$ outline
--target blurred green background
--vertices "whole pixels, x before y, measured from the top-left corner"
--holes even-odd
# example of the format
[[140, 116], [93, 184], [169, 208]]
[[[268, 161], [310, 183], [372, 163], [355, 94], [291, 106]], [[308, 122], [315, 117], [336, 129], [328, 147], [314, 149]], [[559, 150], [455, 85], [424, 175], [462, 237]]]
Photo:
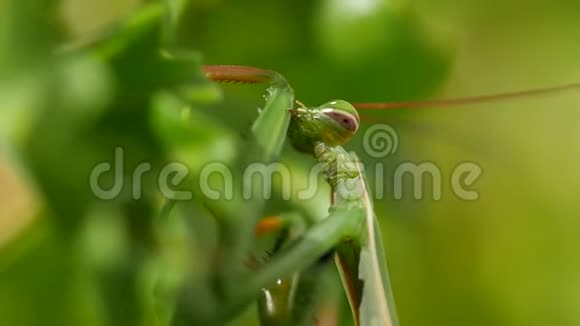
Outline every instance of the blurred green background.
[[[146, 83], [132, 90], [125, 85], [149, 78], [148, 61], [131, 62], [131, 57], [109, 64], [87, 54], [54, 56], [64, 47], [86, 41], [111, 29], [144, 3], [137, 0], [0, 1], [0, 258], [0, 325], [156, 325], [149, 313], [148, 274], [155, 266], [133, 264], [127, 257], [140, 257], [155, 245], [154, 231], [139, 227], [141, 216], [150, 215], [160, 204], [156, 196], [135, 204], [126, 201], [103, 202], [91, 197], [86, 170], [96, 162], [111, 160], [115, 145], [125, 145], [130, 166], [146, 159], [158, 163], [175, 157], [167, 144], [147, 132], [148, 118], [140, 110], [148, 91], [157, 88]], [[580, 325], [580, 260], [577, 254], [580, 236], [580, 128], [580, 91], [552, 95], [439, 110], [411, 110], [368, 112], [373, 121], [387, 123], [399, 133], [398, 153], [378, 159], [365, 154], [362, 136], [369, 123], [347, 147], [358, 152], [370, 168], [384, 162], [384, 199], [375, 202], [384, 237], [401, 325]], [[355, 102], [414, 100], [486, 94], [550, 86], [580, 81], [580, 2], [572, 0], [542, 1], [507, 0], [439, 1], [406, 0], [242, 1], [200, 0], [187, 7], [176, 41], [180, 47], [196, 50], [204, 64], [242, 64], [277, 70], [289, 80], [299, 101], [315, 106], [336, 97]], [[221, 135], [236, 136], [255, 119], [263, 88], [233, 84], [223, 86], [224, 101], [215, 105], [216, 90], [204, 85], [197, 96], [200, 103], [214, 103], [194, 128], [200, 138], [218, 142]], [[432, 200], [429, 192], [419, 201], [407, 187], [403, 201], [394, 199], [391, 176], [398, 163], [433, 161], [443, 173], [442, 200]], [[484, 171], [474, 187], [480, 193], [477, 201], [463, 201], [453, 194], [449, 178], [455, 166], [464, 161], [476, 162]], [[138, 272], [144, 286], [122, 288], [123, 278]], [[283, 157], [290, 162], [312, 160], [288, 149]], [[256, 325], [252, 308], [236, 324]], [[126, 319], [113, 321], [105, 313], [109, 309], [121, 311]], [[128, 71], [126, 80], [117, 78], [124, 69]], [[130, 239], [141, 241], [137, 246], [124, 243]], [[127, 226], [114, 217], [126, 216]], [[188, 149], [202, 156], [199, 146]], [[207, 121], [221, 125], [217, 131]], [[227, 145], [218, 155], [227, 156]], [[190, 164], [204, 162], [196, 157]]]

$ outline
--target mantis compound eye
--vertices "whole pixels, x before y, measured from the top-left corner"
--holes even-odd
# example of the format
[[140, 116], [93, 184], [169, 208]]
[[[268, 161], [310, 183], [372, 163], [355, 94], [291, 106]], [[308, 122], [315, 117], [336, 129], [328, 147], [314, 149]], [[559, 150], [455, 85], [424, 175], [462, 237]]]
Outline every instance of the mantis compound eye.
[[320, 114], [320, 134], [323, 142], [329, 145], [334, 146], [343, 144], [349, 141], [354, 135], [358, 129], [360, 121], [357, 111], [350, 103], [342, 100], [332, 100], [316, 108]]
[[331, 118], [347, 131], [354, 134], [357, 130], [360, 124], [360, 120], [357, 112], [355, 108], [349, 103], [343, 100], [334, 100], [321, 105], [321, 112], [327, 116]]

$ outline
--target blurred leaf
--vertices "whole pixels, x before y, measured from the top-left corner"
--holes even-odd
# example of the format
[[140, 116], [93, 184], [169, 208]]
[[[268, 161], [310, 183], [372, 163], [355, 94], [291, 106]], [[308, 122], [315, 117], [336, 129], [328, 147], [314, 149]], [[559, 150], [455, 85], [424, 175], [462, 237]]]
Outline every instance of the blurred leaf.
[[57, 13], [59, 1], [51, 0], [5, 0], [0, 5], [3, 17], [0, 21], [0, 78], [21, 69], [31, 69], [46, 61], [51, 56], [57, 42], [63, 39]]
[[[230, 162], [236, 153], [235, 147], [236, 141], [233, 135], [221, 125], [212, 120], [193, 107], [193, 104], [188, 104], [170, 92], [162, 92], [155, 97], [151, 114], [151, 125], [159, 138], [170, 150], [169, 155], [174, 159], [184, 163], [193, 171], [198, 171], [205, 164], [212, 161], [219, 162]], [[193, 100], [190, 95], [189, 99]]]
[[41, 216], [37, 222], [11, 245], [2, 249], [2, 258], [0, 265], [0, 318], [1, 324], [22, 325], [76, 325], [81, 324], [94, 326], [103, 325], [99, 301], [96, 295], [95, 288], [91, 286], [91, 275], [75, 253], [75, 249], [60, 238], [58, 233], [54, 231], [47, 222], [49, 216]]
[[[318, 45], [326, 63], [328, 71], [322, 70], [321, 73], [339, 77], [334, 81], [337, 92], [335, 97], [345, 97], [341, 94], [355, 93], [363, 89], [367, 96], [363, 99], [349, 99], [353, 101], [390, 101], [408, 99], [430, 93], [447, 75], [450, 63], [450, 50], [443, 46], [422, 23], [408, 1], [386, 0], [326, 0], [321, 2], [318, 9], [317, 24], [314, 32], [317, 37]], [[352, 81], [366, 81], [359, 84]]]

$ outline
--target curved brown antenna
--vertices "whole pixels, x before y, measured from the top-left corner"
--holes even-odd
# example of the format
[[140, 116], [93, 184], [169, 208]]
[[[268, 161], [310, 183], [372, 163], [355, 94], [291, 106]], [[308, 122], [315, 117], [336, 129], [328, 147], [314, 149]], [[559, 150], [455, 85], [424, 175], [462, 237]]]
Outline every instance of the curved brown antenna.
[[478, 96], [437, 100], [398, 102], [356, 103], [352, 103], [355, 108], [365, 110], [401, 109], [414, 108], [445, 108], [470, 104], [479, 104], [512, 99], [522, 98], [527, 97], [547, 95], [555, 93], [561, 93], [571, 91], [580, 91], [580, 83], [572, 83], [551, 87], [520, 91]]
[[233, 65], [202, 65], [202, 70], [209, 79], [219, 82], [236, 82], [254, 84], [269, 82], [277, 78], [278, 74], [270, 70], [247, 66]]

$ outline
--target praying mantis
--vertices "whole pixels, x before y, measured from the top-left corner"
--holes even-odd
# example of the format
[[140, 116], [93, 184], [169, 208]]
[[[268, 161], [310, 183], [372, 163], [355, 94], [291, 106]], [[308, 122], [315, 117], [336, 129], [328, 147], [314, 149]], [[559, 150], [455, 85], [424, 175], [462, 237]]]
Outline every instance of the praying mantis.
[[[300, 151], [312, 154], [321, 165], [327, 181], [331, 186], [333, 207], [330, 214], [325, 221], [338, 223], [335, 242], [330, 245], [338, 251], [337, 263], [340, 267], [345, 288], [349, 289], [349, 299], [356, 325], [397, 325], [398, 323], [382, 248], [367, 185], [363, 173], [357, 165], [358, 160], [356, 156], [345, 151], [340, 145], [348, 141], [356, 132], [360, 121], [356, 109], [346, 101], [334, 100], [315, 108], [309, 108], [300, 103], [300, 108], [281, 107], [284, 111], [289, 109], [291, 119], [288, 129], [288, 137], [293, 146]], [[275, 100], [277, 90], [284, 89], [289, 93], [289, 88], [281, 75], [274, 72], [251, 67], [235, 66], [204, 66], [203, 70], [208, 78], [216, 81], [253, 83], [268, 82], [272, 84], [268, 101]], [[290, 291], [281, 292], [282, 298], [272, 298], [271, 290], [265, 289], [263, 294], [267, 297], [262, 304], [262, 322], [269, 325], [272, 318], [276, 324], [281, 324], [281, 317], [276, 315], [286, 310], [274, 305], [292, 306]], [[290, 324], [301, 324], [295, 317], [290, 317], [283, 323]], [[366, 269], [371, 269], [369, 274], [356, 277]], [[311, 322], [308, 317], [300, 316], [303, 323]], [[367, 307], [361, 306], [363, 300], [373, 301], [373, 303], [366, 302]], [[259, 222], [258, 229], [260, 224], [271, 223], [270, 219]], [[377, 309], [369, 309], [369, 305], [376, 305]], [[292, 100], [291, 94], [285, 100]], [[291, 256], [292, 252], [282, 253]], [[277, 285], [281, 284], [282, 280], [278, 280]]]
[[[331, 212], [324, 222], [342, 219], [342, 213], [347, 212], [349, 222], [353, 228], [340, 235], [333, 247], [336, 252], [336, 262], [341, 272], [342, 280], [348, 296], [356, 325], [399, 325], [387, 268], [374, 213], [369, 189], [366, 183], [364, 172], [356, 165], [359, 161], [356, 155], [346, 151], [340, 146], [352, 138], [359, 126], [360, 119], [356, 109], [392, 109], [416, 107], [446, 107], [471, 103], [478, 103], [573, 90], [578, 90], [578, 84], [570, 84], [556, 87], [476, 97], [434, 101], [390, 103], [358, 103], [353, 105], [343, 100], [333, 100], [316, 107], [310, 108], [297, 101], [298, 107], [289, 106], [282, 109], [288, 111], [291, 118], [287, 132], [290, 143], [298, 151], [312, 155], [322, 166], [326, 179], [332, 190], [332, 205]], [[275, 88], [288, 88], [283, 77], [275, 72], [254, 67], [238, 66], [217, 65], [201, 67], [209, 79], [219, 82], [262, 83], [269, 83]], [[276, 291], [272, 289], [263, 289], [266, 299], [261, 300], [261, 311], [263, 325], [286, 323], [299, 324], [286, 309], [293, 304], [288, 302], [294, 299], [287, 285], [288, 280], [279, 279], [274, 287], [283, 287], [285, 291]], [[278, 219], [270, 217], [259, 222], [257, 228], [264, 230], [273, 223], [279, 226]], [[275, 90], [270, 90], [269, 101], [275, 95]], [[364, 300], [372, 300], [374, 307], [369, 309], [369, 302]], [[290, 102], [291, 96], [285, 100]]]

